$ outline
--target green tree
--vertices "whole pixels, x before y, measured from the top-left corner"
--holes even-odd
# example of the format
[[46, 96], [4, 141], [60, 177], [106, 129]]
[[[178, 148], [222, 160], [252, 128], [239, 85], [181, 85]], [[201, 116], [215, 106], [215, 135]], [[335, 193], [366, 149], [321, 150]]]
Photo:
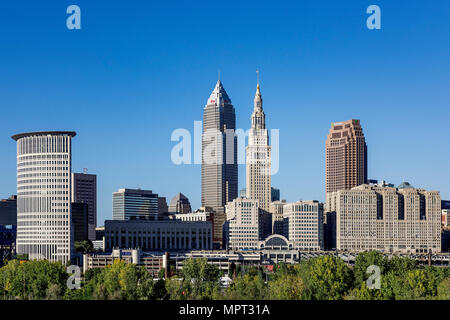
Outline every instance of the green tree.
[[201, 300], [208, 299], [212, 299], [214, 295], [216, 297], [219, 290], [219, 282], [220, 272], [218, 268], [208, 263], [206, 259], [194, 259], [190, 258], [186, 260], [185, 259], [181, 273], [182, 278], [183, 278], [181, 287], [185, 297], [189, 299], [197, 299]]
[[[355, 264], [354, 265], [353, 270], [355, 281], [355, 287], [360, 288], [367, 280], [371, 276], [367, 272], [369, 266], [374, 265], [380, 268], [381, 275], [385, 274], [388, 271], [389, 265], [388, 259], [381, 253], [376, 251], [369, 251], [367, 252], [363, 252], [358, 254], [355, 260]], [[371, 290], [366, 287], [366, 289]]]
[[92, 241], [88, 240], [84, 240], [82, 241], [77, 241], [74, 243], [74, 247], [76, 252], [87, 253], [95, 252], [94, 251], [94, 249]]
[[445, 278], [447, 279], [442, 280], [442, 282], [438, 285], [437, 290], [437, 299], [442, 300], [450, 300], [450, 278]]
[[302, 264], [300, 272], [305, 285], [304, 298], [308, 299], [327, 300], [337, 300], [342, 299], [347, 292], [352, 288], [353, 280], [353, 274], [351, 269], [344, 263], [342, 259], [332, 256], [323, 256], [311, 259]]
[[239, 275], [235, 278], [229, 288], [225, 292], [225, 298], [233, 300], [265, 300], [268, 296], [268, 286], [264, 280], [264, 273], [260, 270], [256, 268], [250, 268], [247, 273]]

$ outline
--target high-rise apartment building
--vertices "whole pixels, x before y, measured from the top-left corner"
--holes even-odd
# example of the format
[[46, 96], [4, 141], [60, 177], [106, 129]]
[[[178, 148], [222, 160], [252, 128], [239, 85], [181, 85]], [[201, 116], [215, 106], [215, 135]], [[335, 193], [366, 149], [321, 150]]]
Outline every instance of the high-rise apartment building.
[[0, 225], [17, 225], [17, 196], [13, 195], [7, 199], [0, 200]]
[[160, 201], [158, 195], [149, 190], [133, 189], [125, 189], [125, 188], [113, 193], [113, 220], [150, 220], [159, 219], [163, 212], [160, 212], [161, 208]]
[[330, 210], [336, 213], [336, 249], [341, 250], [357, 251], [376, 250], [387, 252], [410, 253], [439, 252], [441, 248], [441, 200], [439, 192], [416, 189], [405, 182], [396, 188], [371, 185], [363, 185], [347, 190], [343, 190], [331, 193]]
[[347, 190], [359, 185], [367, 183], [367, 147], [361, 125], [359, 120], [348, 120], [348, 121], [332, 123], [326, 142], [326, 194], [340, 190]]
[[247, 198], [252, 199], [257, 199], [261, 209], [269, 211], [271, 199], [271, 177], [270, 173], [271, 167], [271, 148], [269, 145], [268, 131], [265, 122], [265, 114], [262, 107], [262, 100], [259, 83], [258, 83], [254, 101], [254, 109], [251, 118], [251, 128], [249, 132], [248, 145], [246, 149], [246, 186]]
[[201, 203], [203, 207], [212, 207], [214, 211], [214, 241], [217, 247], [222, 245], [222, 227], [225, 220], [224, 206], [238, 196], [238, 175], [237, 152], [237, 138], [235, 134], [235, 110], [228, 95], [219, 79], [204, 108], [203, 119], [202, 148], [201, 189]]
[[71, 163], [72, 139], [76, 134], [75, 132], [61, 131], [48, 131], [17, 134], [12, 137], [17, 143], [17, 236], [16, 249], [18, 254], [27, 254], [30, 259], [46, 259], [52, 261], [69, 262], [73, 253], [73, 232], [71, 224]]
[[295, 249], [307, 251], [316, 251], [323, 250], [324, 246], [323, 219], [323, 204], [317, 201], [297, 201], [299, 202], [285, 204], [283, 208], [284, 226], [284, 235], [292, 242]]
[[237, 250], [255, 250], [259, 248], [259, 241], [261, 241], [271, 234], [272, 224], [271, 214], [259, 208], [258, 200], [243, 198], [237, 198], [226, 205], [226, 222], [224, 228], [224, 236], [227, 248]]
[[96, 226], [97, 228], [97, 177], [95, 174], [79, 173], [72, 173], [72, 201], [86, 203], [88, 206], [88, 239], [92, 241], [96, 240], [95, 231]]

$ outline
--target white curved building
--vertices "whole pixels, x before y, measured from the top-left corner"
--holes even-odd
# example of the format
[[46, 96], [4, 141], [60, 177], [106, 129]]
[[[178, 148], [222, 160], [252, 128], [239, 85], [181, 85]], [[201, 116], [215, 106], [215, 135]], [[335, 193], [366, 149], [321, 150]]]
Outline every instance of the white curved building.
[[52, 261], [59, 261], [63, 263], [70, 261], [73, 250], [73, 232], [71, 224], [71, 140], [77, 133], [66, 131], [46, 131], [17, 134], [11, 137], [17, 142], [17, 232], [16, 249], [18, 254], [28, 254], [28, 259], [46, 259]]

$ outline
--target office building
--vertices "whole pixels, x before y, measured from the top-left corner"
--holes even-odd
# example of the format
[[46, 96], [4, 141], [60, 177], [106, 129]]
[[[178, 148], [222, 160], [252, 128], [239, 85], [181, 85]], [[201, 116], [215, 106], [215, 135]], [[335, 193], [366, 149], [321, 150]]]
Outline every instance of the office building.
[[36, 132], [17, 134], [12, 137], [17, 143], [17, 236], [16, 249], [18, 254], [27, 254], [29, 259], [46, 259], [52, 261], [59, 261], [65, 264], [70, 261], [73, 253], [73, 232], [71, 224], [71, 163], [72, 138], [77, 134], [75, 132], [61, 131], [49, 131], [47, 132]]
[[0, 200], [0, 225], [17, 225], [17, 196], [13, 195], [7, 199]]
[[262, 209], [259, 208], [258, 200], [243, 198], [237, 198], [226, 205], [226, 212], [227, 218], [224, 227], [224, 236], [227, 249], [240, 250], [256, 250], [259, 246], [259, 242], [263, 240], [271, 234], [272, 224], [272, 219], [271, 214]]
[[90, 240], [88, 236], [89, 236], [89, 215], [88, 204], [83, 202], [74, 202], [71, 204], [72, 210], [72, 224], [74, 236], [74, 242], [81, 241]]
[[235, 110], [228, 95], [219, 79], [204, 108], [203, 119], [202, 149], [201, 186], [201, 203], [203, 207], [212, 207], [214, 211], [214, 241], [217, 247], [222, 246], [222, 227], [225, 220], [224, 206], [238, 196], [238, 176], [237, 153], [237, 138], [235, 134], [236, 125]]
[[251, 128], [249, 132], [248, 145], [246, 148], [246, 186], [247, 198], [259, 200], [258, 201], [260, 208], [268, 212], [270, 208], [271, 196], [271, 176], [270, 172], [271, 168], [271, 148], [269, 145], [269, 137], [265, 122], [265, 114], [262, 107], [262, 100], [259, 83], [257, 85], [256, 93], [254, 99], [254, 109], [251, 118]]
[[441, 248], [441, 201], [439, 192], [413, 188], [409, 183], [403, 183], [396, 188], [365, 185], [355, 187], [350, 190], [343, 190], [331, 193], [330, 209], [336, 213], [336, 249], [358, 252], [368, 250], [375, 250], [393, 253], [416, 253], [439, 252]]
[[190, 213], [192, 210], [189, 200], [186, 196], [181, 193], [178, 193], [177, 195], [173, 197], [171, 201], [168, 209], [169, 213], [178, 214]]
[[167, 202], [165, 197], [158, 197], [158, 213], [161, 215], [168, 213], [168, 209]]
[[450, 209], [450, 200], [441, 200], [441, 208], [444, 209]]
[[342, 122], [332, 123], [326, 142], [326, 194], [341, 190], [347, 190], [359, 185], [367, 183], [367, 147], [361, 125], [359, 120], [349, 120]]
[[119, 189], [118, 191], [113, 193], [113, 220], [137, 220], [160, 219], [163, 212], [161, 212], [161, 198], [150, 190], [132, 189]]
[[325, 219], [324, 224], [324, 249], [328, 251], [337, 249], [336, 248], [336, 212], [326, 212], [324, 216]]
[[104, 226], [101, 226], [96, 228], [96, 240], [102, 240], [105, 235], [105, 230]]
[[0, 267], [3, 267], [9, 260], [13, 258], [16, 239], [16, 234], [17, 230], [16, 225], [0, 225]]
[[271, 202], [280, 201], [280, 189], [279, 189], [272, 187], [271, 188]]
[[157, 276], [159, 271], [163, 269], [163, 268], [167, 270], [168, 266], [168, 253], [146, 253], [139, 249], [113, 249], [112, 252], [104, 253], [89, 253], [83, 255], [83, 273], [90, 269], [103, 268], [114, 263], [115, 260], [119, 259], [124, 261], [127, 263], [132, 263], [143, 267], [154, 276]]
[[213, 213], [209, 212], [191, 212], [193, 213], [175, 214], [171, 218], [183, 221], [192, 221], [190, 222], [199, 221], [211, 221], [212, 223], [213, 217]]
[[275, 201], [270, 203], [270, 210], [269, 210], [272, 215], [272, 233], [275, 234], [283, 235], [284, 234], [283, 221], [283, 208], [285, 204], [286, 206], [286, 200], [282, 200], [280, 201]]
[[212, 249], [212, 223], [209, 221], [199, 221], [191, 222], [174, 219], [166, 219], [162, 220], [125, 220], [121, 221], [117, 220], [105, 220], [105, 252], [114, 248], [140, 248], [143, 250], [165, 250], [169, 251], [184, 250], [208, 250]]
[[450, 216], [450, 209], [443, 209], [442, 212], [442, 225], [444, 228], [449, 226], [448, 219], [449, 214]]
[[82, 202], [88, 204], [88, 239], [92, 241], [95, 240], [95, 229], [97, 225], [97, 177], [95, 174], [79, 173], [72, 173], [72, 202]]
[[297, 201], [299, 202], [285, 204], [283, 209], [284, 225], [284, 234], [289, 241], [293, 243], [294, 249], [305, 251], [318, 251], [324, 249], [323, 220], [323, 204], [317, 201]]

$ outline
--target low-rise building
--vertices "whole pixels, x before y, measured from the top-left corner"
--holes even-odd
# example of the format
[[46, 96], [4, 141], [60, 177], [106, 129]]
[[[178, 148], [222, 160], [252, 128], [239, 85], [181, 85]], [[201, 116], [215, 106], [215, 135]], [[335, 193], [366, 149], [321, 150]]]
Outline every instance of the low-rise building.
[[152, 251], [157, 250], [164, 250], [168, 251], [173, 250], [208, 250], [212, 249], [212, 225], [211, 221], [183, 221], [175, 219], [167, 219], [163, 220], [127, 220], [123, 221], [115, 220], [105, 220], [105, 251], [111, 250], [114, 248], [139, 248]]
[[168, 264], [168, 253], [153, 253], [143, 252], [139, 249], [115, 249], [108, 253], [94, 253], [84, 254], [83, 259], [83, 272], [85, 272], [89, 269], [96, 268], [102, 268], [113, 264], [115, 260], [121, 259], [127, 263], [131, 263], [145, 267], [145, 269], [153, 275], [157, 275], [162, 268], [167, 268]]

